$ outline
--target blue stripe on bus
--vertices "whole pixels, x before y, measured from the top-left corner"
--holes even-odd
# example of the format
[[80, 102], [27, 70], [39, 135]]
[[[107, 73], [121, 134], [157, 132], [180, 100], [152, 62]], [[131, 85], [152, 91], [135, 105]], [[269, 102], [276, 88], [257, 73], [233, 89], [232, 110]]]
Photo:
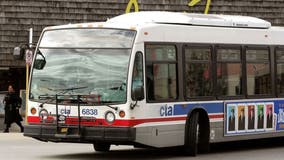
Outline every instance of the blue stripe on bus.
[[199, 107], [204, 108], [207, 112], [208, 114], [217, 113], [224, 113], [224, 103], [201, 103], [197, 104], [186, 104], [180, 105], [182, 104], [174, 105], [174, 115], [187, 115], [190, 110], [195, 107]]

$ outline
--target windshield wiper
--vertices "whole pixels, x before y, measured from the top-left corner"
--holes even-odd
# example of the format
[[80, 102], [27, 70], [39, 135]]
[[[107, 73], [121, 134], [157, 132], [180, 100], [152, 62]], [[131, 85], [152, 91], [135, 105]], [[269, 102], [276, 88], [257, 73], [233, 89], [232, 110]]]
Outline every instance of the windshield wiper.
[[105, 104], [106, 106], [115, 110], [116, 112], [118, 109], [118, 107], [115, 107]]
[[100, 104], [104, 105], [110, 108], [115, 110], [116, 112], [118, 109], [118, 107], [111, 106], [108, 104], [105, 103], [113, 103], [115, 101], [100, 101]]
[[55, 96], [47, 95], [39, 95], [38, 98], [40, 100], [46, 100], [40, 104], [39, 107], [42, 108], [43, 108], [43, 106], [44, 104], [49, 102], [53, 100], [55, 100], [56, 97]]
[[121, 85], [116, 87], [108, 88], [111, 90], [124, 90], [125, 87], [126, 89], [126, 83], [124, 82], [122, 83], [121, 84]]
[[64, 94], [70, 91], [72, 91], [82, 89], [88, 88], [88, 86], [83, 86], [81, 87], [74, 87], [59, 89], [50, 89], [49, 87], [50, 90], [55, 91], [59, 91], [57, 94], [57, 95], [62, 94]]

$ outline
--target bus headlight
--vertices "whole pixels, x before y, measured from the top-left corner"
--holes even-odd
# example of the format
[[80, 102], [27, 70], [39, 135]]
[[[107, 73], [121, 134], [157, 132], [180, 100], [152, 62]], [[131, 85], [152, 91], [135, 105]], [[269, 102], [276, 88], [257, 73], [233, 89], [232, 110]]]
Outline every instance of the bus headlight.
[[65, 121], [66, 119], [67, 118], [63, 115], [58, 115], [58, 121]]
[[48, 117], [48, 111], [46, 109], [42, 109], [41, 111], [40, 109], [39, 116], [41, 120], [46, 120]]
[[106, 111], [105, 118], [108, 123], [113, 123], [115, 119], [115, 116], [113, 112], [109, 111], [107, 113]]

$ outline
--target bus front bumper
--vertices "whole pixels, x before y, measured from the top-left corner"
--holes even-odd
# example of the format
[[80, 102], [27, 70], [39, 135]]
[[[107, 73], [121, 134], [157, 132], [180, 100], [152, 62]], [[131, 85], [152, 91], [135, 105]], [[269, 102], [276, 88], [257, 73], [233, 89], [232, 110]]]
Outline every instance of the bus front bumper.
[[135, 128], [127, 127], [117, 127], [95, 126], [89, 127], [85, 126], [81, 126], [80, 129], [76, 126], [60, 126], [59, 128], [55, 125], [28, 125], [24, 126], [24, 136], [31, 137], [42, 141], [65, 142], [70, 142], [89, 143], [98, 142], [98, 141], [111, 143], [114, 144], [129, 144], [135, 141], [135, 135], [136, 131]]

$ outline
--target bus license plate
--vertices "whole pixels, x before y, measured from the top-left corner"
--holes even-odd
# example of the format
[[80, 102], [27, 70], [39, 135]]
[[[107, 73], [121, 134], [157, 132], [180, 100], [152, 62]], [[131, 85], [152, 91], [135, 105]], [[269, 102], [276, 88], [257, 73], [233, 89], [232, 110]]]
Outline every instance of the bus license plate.
[[68, 132], [68, 128], [61, 128], [61, 133], [67, 133]]

